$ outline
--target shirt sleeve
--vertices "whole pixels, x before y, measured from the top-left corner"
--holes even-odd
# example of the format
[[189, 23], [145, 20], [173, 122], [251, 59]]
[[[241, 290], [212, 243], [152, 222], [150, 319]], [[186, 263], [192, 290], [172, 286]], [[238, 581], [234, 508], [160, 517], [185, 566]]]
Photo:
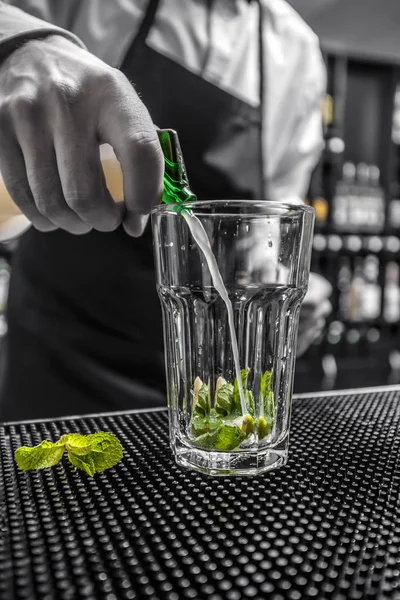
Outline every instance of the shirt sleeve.
[[[84, 47], [83, 43], [74, 35], [68, 31], [54, 24], [53, 21], [61, 21], [66, 24], [68, 20], [73, 17], [72, 12], [60, 12], [54, 11], [54, 7], [60, 4], [55, 0], [53, 10], [42, 15], [53, 19], [49, 22], [40, 19], [7, 2], [0, 1], [0, 60], [19, 46], [30, 39], [36, 39], [44, 37], [48, 35], [61, 35], [65, 37], [81, 47]], [[50, 6], [51, 2], [36, 3], [38, 2], [15, 2], [14, 0], [13, 4], [17, 4], [27, 9], [32, 9], [33, 14], [35, 6], [39, 4], [44, 8]], [[70, 5], [71, 9], [77, 5], [71, 0]], [[64, 4], [68, 5], [70, 0], [65, 0]]]
[[312, 173], [320, 158], [324, 145], [322, 115], [321, 108], [324, 95], [326, 91], [326, 71], [319, 45], [316, 45], [308, 55], [308, 63], [305, 67], [305, 75], [299, 92], [303, 95], [296, 121], [296, 126], [293, 131], [291, 141], [279, 166], [279, 171], [275, 176], [271, 199], [278, 201], [303, 203], [308, 190]]

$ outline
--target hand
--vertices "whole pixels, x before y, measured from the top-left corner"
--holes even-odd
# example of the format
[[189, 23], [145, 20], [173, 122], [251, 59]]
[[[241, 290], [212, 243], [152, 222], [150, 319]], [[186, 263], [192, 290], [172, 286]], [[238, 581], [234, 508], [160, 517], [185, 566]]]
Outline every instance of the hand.
[[322, 332], [325, 326], [327, 317], [330, 313], [332, 308], [329, 299], [332, 292], [331, 286], [326, 279], [314, 273], [310, 273], [309, 286], [300, 313], [299, 330], [298, 334], [297, 355], [299, 357], [306, 351], [311, 344]]
[[[129, 82], [123, 74], [61, 36], [52, 36], [42, 40], [29, 41], [10, 55], [0, 66], [0, 170], [7, 188], [14, 202], [39, 231], [48, 231], [60, 228], [75, 234], [84, 234], [92, 228], [102, 231], [115, 230], [122, 221], [127, 232], [134, 236], [142, 233], [152, 206], [160, 201], [163, 182], [163, 156], [154, 125], [145, 107]], [[124, 181], [124, 207], [115, 203], [106, 187], [99, 155], [100, 143], [108, 143], [113, 147], [122, 169]]]

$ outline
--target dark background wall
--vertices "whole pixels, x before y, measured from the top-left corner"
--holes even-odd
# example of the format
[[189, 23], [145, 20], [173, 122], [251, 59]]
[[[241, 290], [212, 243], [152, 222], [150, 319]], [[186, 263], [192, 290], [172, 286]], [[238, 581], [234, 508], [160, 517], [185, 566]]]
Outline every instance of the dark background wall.
[[297, 10], [316, 32], [320, 37], [322, 45], [328, 52], [337, 54], [339, 53], [378, 58], [392, 62], [400, 62], [400, 0], [289, 0], [290, 4]]

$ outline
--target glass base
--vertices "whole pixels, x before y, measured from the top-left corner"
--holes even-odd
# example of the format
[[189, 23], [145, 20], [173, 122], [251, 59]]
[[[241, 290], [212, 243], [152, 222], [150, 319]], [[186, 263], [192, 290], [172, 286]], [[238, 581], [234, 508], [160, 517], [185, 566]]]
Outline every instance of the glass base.
[[288, 435], [285, 439], [276, 444], [257, 451], [217, 452], [210, 452], [195, 448], [185, 444], [180, 441], [177, 441], [173, 450], [177, 464], [181, 466], [201, 472], [211, 476], [256, 476], [268, 471], [278, 468], [286, 464], [288, 456]]

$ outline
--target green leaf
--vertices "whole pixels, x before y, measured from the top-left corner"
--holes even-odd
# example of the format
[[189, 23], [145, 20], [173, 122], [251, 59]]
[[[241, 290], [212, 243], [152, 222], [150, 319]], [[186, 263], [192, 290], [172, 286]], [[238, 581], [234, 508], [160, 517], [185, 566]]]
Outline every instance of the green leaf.
[[249, 390], [245, 389], [244, 392], [245, 401], [247, 409], [250, 415], [254, 417], [255, 413], [255, 406], [253, 393]]
[[261, 376], [260, 389], [260, 394], [263, 399], [266, 398], [267, 393], [271, 391], [272, 375], [272, 369], [271, 371], [267, 371]]
[[86, 472], [89, 476], [93, 476], [97, 471], [95, 463], [91, 454], [88, 454], [84, 456], [81, 456], [69, 451], [68, 454], [68, 458], [72, 465]]
[[217, 390], [215, 406], [216, 411], [220, 414], [224, 416], [230, 415], [234, 407], [234, 401], [233, 396], [234, 386], [229, 383], [225, 383]]
[[196, 438], [193, 442], [194, 445], [202, 449], [209, 451], [213, 450], [222, 451], [230, 451], [234, 449], [246, 438], [246, 434], [241, 429], [238, 425], [231, 423], [229, 424], [222, 424], [215, 431], [206, 433]]
[[236, 448], [246, 437], [246, 435], [238, 425], [224, 423], [218, 431], [218, 435], [215, 441], [214, 446], [215, 449], [221, 451], [230, 451]]
[[242, 420], [241, 429], [245, 434], [247, 436], [254, 432], [254, 419], [252, 415], [249, 414], [244, 416]]
[[19, 467], [24, 470], [41, 469], [55, 466], [61, 459], [66, 448], [70, 462], [75, 466], [86, 471], [90, 476], [116, 465], [123, 457], [122, 447], [117, 437], [113, 434], [106, 432], [97, 432], [89, 435], [73, 434], [64, 434], [57, 443], [53, 443], [45, 440], [39, 445], [31, 448], [27, 447], [21, 447], [15, 451], [15, 459]]
[[268, 418], [273, 422], [274, 422], [275, 418], [275, 409], [274, 394], [271, 390], [267, 395], [267, 396], [264, 402], [264, 415]]
[[259, 417], [257, 426], [258, 432], [258, 439], [261, 440], [271, 433], [273, 427], [274, 421], [263, 417]]
[[202, 416], [207, 416], [210, 411], [210, 403], [209, 386], [203, 382], [198, 376], [194, 383], [191, 391], [193, 399], [192, 406], [192, 413], [196, 413]]
[[122, 447], [117, 437], [113, 434], [106, 432], [96, 432], [96, 433], [85, 436], [87, 444], [83, 445], [83, 440], [77, 439], [69, 440], [66, 444], [68, 451], [68, 458], [73, 465], [85, 471], [92, 476], [97, 472], [101, 472], [116, 465], [123, 457], [123, 452]]
[[263, 408], [264, 415], [266, 422], [270, 423], [272, 429], [275, 419], [275, 410], [274, 393], [272, 389], [272, 380], [273, 370], [267, 371], [262, 375], [260, 385], [260, 403]]
[[196, 436], [196, 437], [208, 432], [209, 430], [209, 418], [204, 416], [200, 414], [194, 413], [191, 419], [191, 428], [192, 434]]
[[215, 445], [218, 439], [220, 429], [219, 428], [214, 431], [205, 433], [196, 438], [192, 441], [193, 445], [202, 449], [207, 450], [211, 450], [215, 449]]
[[208, 415], [210, 411], [210, 398], [209, 387], [207, 384], [203, 383], [198, 395], [198, 405], [204, 413], [206, 415]]
[[[234, 408], [240, 415], [242, 411], [241, 405], [239, 389], [238, 382], [237, 378], [235, 378], [234, 383], [233, 396], [234, 404]], [[250, 370], [250, 368], [241, 370], [241, 378], [243, 390], [247, 390], [247, 381]]]
[[65, 447], [61, 442], [53, 443], [44, 439], [39, 445], [32, 447], [23, 446], [17, 449], [14, 454], [15, 460], [19, 468], [26, 471], [27, 470], [43, 469], [51, 467], [59, 463], [63, 455]]
[[192, 416], [191, 423], [192, 432], [196, 437], [213, 430], [217, 429], [221, 423], [221, 418], [218, 414], [215, 409], [211, 409], [209, 417], [205, 417], [198, 414], [195, 414]]
[[75, 433], [71, 434], [66, 434], [61, 437], [60, 440], [65, 446], [67, 450], [72, 448], [74, 453], [84, 455], [91, 451], [92, 447], [92, 443], [88, 440], [89, 436]]

